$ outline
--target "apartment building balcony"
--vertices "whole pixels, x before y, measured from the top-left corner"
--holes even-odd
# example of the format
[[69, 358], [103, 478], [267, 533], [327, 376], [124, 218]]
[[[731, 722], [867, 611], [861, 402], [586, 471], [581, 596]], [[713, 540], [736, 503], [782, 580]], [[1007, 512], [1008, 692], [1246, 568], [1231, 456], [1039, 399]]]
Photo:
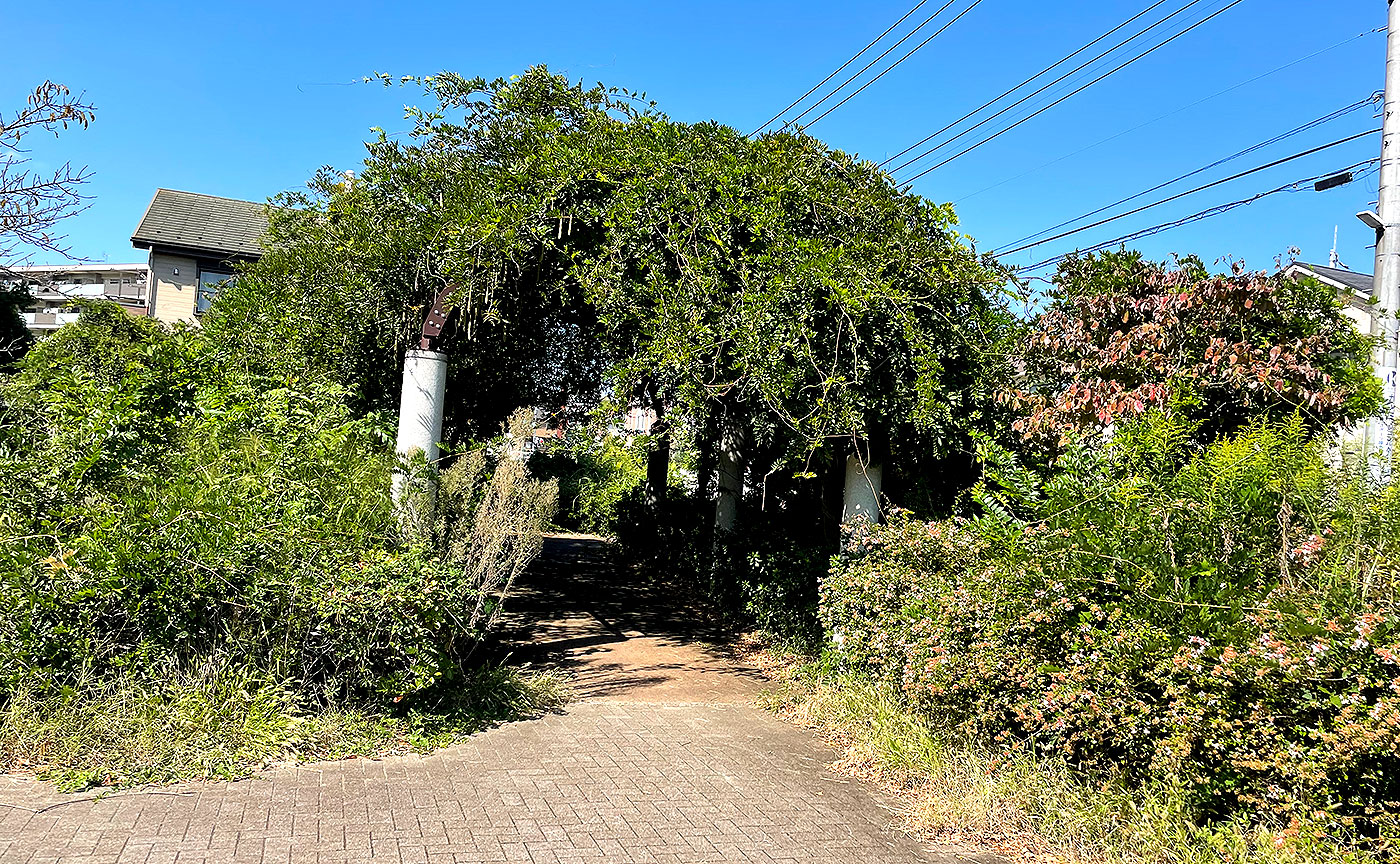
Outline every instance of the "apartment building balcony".
[[134, 280], [125, 280], [100, 283], [84, 282], [61, 282], [40, 284], [33, 287], [31, 293], [35, 300], [47, 303], [60, 303], [75, 299], [107, 300], [127, 304], [137, 304], [144, 305], [146, 300], [146, 283], [143, 279], [138, 281]]
[[25, 325], [31, 331], [40, 332], [56, 330], [67, 324], [75, 322], [78, 318], [80, 313], [76, 311], [62, 311], [55, 310], [49, 311], [21, 312]]

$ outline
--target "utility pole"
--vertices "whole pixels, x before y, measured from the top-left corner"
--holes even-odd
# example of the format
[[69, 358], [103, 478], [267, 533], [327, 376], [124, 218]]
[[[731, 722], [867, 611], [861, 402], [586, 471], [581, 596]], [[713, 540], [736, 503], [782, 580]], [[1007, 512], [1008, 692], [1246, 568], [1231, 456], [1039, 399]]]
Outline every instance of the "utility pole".
[[1397, 400], [1400, 395], [1400, 382], [1397, 378], [1397, 315], [1400, 310], [1400, 5], [1394, 0], [1388, 0], [1388, 31], [1382, 147], [1376, 225], [1377, 237], [1373, 292], [1378, 299], [1380, 321], [1377, 330], [1382, 339], [1378, 352], [1377, 371], [1383, 382], [1386, 403], [1381, 420], [1382, 448], [1390, 455], [1397, 414]]

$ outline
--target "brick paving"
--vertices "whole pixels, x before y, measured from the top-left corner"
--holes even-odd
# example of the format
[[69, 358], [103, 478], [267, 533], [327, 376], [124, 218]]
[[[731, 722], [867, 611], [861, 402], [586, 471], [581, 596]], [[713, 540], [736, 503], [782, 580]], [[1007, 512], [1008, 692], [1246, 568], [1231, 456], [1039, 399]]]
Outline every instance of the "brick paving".
[[[33, 780], [0, 776], [0, 863], [97, 862], [108, 864], [175, 862], [533, 862], [849, 862], [853, 864], [972, 861], [976, 858], [923, 847], [890, 826], [894, 818], [870, 787], [825, 769], [833, 754], [807, 734], [752, 706], [756, 675], [702, 640], [658, 631], [655, 620], [623, 620], [601, 613], [586, 591], [555, 590], [527, 586], [513, 626], [521, 648], [547, 646], [535, 659], [575, 673], [583, 698], [560, 714], [505, 725], [429, 755], [360, 759], [269, 770], [240, 781], [194, 783], [106, 794], [63, 795]], [[567, 561], [570, 546], [551, 550]]]

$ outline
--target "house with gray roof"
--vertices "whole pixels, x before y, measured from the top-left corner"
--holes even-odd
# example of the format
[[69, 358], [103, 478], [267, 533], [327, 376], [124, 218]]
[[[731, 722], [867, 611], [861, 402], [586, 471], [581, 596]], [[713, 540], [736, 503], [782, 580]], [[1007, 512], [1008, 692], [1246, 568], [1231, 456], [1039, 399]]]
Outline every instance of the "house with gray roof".
[[1335, 267], [1295, 262], [1284, 271], [1287, 277], [1310, 277], [1336, 289], [1345, 314], [1356, 326], [1359, 332], [1366, 335], [1374, 335], [1375, 317], [1372, 303], [1374, 279], [1372, 275]]
[[[1360, 333], [1373, 336], [1380, 334], [1380, 320], [1373, 302], [1374, 280], [1371, 274], [1360, 273], [1335, 266], [1324, 266], [1295, 261], [1285, 271], [1285, 275], [1292, 278], [1312, 278], [1336, 290], [1344, 315], [1353, 322]], [[1349, 450], [1361, 453], [1375, 452], [1389, 436], [1389, 428], [1372, 419], [1342, 431], [1338, 453]], [[1377, 365], [1373, 370], [1381, 376], [1381, 370]], [[1374, 365], [1380, 358], [1373, 358]]]
[[150, 316], [167, 323], [193, 320], [210, 305], [219, 287], [234, 279], [237, 264], [256, 260], [263, 254], [260, 242], [268, 227], [265, 204], [164, 188], [158, 189], [130, 239], [135, 248], [149, 250], [147, 303]]

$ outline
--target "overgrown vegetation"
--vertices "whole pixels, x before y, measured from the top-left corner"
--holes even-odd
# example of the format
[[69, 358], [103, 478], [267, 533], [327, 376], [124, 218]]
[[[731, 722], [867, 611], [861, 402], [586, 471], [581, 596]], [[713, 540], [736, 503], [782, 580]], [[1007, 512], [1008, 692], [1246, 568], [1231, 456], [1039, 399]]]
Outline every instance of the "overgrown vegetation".
[[857, 533], [824, 585], [823, 615], [842, 664], [879, 681], [953, 740], [995, 742], [1011, 751], [1055, 755], [1086, 776], [1137, 786], [1172, 777], [1186, 818], [1210, 824], [1243, 816], [1281, 832], [1385, 850], [1400, 836], [1396, 807], [1400, 766], [1400, 622], [1389, 564], [1397, 550], [1395, 491], [1331, 474], [1302, 423], [1257, 423], [1194, 454], [1186, 445], [1196, 427], [1155, 416], [1120, 431], [1107, 447], [1076, 448], [1058, 458], [1049, 482], [1005, 466], [993, 473], [1000, 490], [983, 489], [981, 516], [929, 524], [906, 516]]
[[[1327, 463], [1334, 432], [1379, 408], [1368, 338], [1352, 330], [1327, 286], [1239, 269], [1216, 275], [1192, 257], [1162, 265], [1125, 251], [1067, 259], [1034, 321], [1016, 321], [1001, 294], [1011, 276], [958, 232], [952, 209], [909, 193], [872, 165], [797, 132], [747, 138], [718, 123], [675, 123], [637, 93], [578, 85], [538, 67], [514, 79], [416, 78], [436, 107], [407, 110], [415, 128], [402, 142], [380, 133], [358, 172], [326, 172], [270, 210], [266, 256], [242, 272], [195, 328], [164, 328], [99, 304], [27, 353], [0, 389], [0, 759], [43, 766], [69, 786], [235, 773], [270, 759], [427, 744], [554, 700], [553, 686], [483, 667], [475, 653], [563, 499], [566, 527], [615, 535], [631, 561], [708, 599], [724, 624], [759, 627], [825, 653], [780, 701], [853, 746], [853, 760], [918, 793], [928, 825], [969, 824], [1085, 856], [1130, 861], [1299, 861], [1393, 857], [1400, 837], [1399, 487]], [[442, 292], [455, 314], [444, 452], [398, 466], [385, 437], [402, 361], [426, 306]], [[883, 467], [891, 520], [842, 531], [844, 474], [848, 457]], [[574, 432], [523, 465], [534, 416], [543, 407]], [[630, 440], [599, 431], [632, 407], [651, 411], [649, 434]], [[395, 468], [433, 480], [395, 505], [386, 480]]]
[[[257, 740], [215, 746], [223, 772], [263, 747], [293, 747], [294, 712], [368, 712], [365, 717], [429, 710], [482, 676], [472, 654], [515, 576], [539, 551], [541, 531], [553, 516], [554, 486], [529, 479], [504, 444], [464, 454], [444, 476], [437, 529], [424, 538], [401, 532], [387, 483], [394, 461], [373, 417], [354, 417], [337, 386], [312, 372], [276, 378], [246, 371], [241, 357], [206, 332], [132, 318], [114, 305], [92, 304], [74, 324], [37, 345], [0, 389], [0, 529], [0, 687], [9, 710], [3, 736], [24, 743], [118, 707], [100, 723], [123, 729], [145, 717], [157, 726], [128, 739], [152, 742], [167, 710], [179, 713], [194, 700], [206, 711], [221, 711], [218, 694], [248, 694], [226, 705]], [[77, 734], [54, 748], [55, 769], [122, 778], [186, 770], [193, 739], [171, 738], [167, 759], [139, 770], [78, 764], [109, 751]], [[245, 670], [246, 687], [221, 684], [227, 669]], [[459, 715], [478, 723], [486, 708], [460, 705]], [[23, 748], [6, 747], [7, 758], [18, 759]]]
[[1334, 842], [1237, 817], [1202, 825], [1181, 786], [1169, 775], [1131, 786], [1112, 778], [1095, 781], [1057, 754], [953, 738], [910, 708], [904, 698], [864, 676], [841, 671], [830, 664], [805, 662], [779, 650], [765, 652], [765, 667], [778, 683], [764, 696], [765, 705], [793, 722], [815, 729], [839, 749], [837, 768], [885, 785], [901, 804], [903, 826], [912, 833], [959, 848], [975, 847], [993, 850], [1014, 860], [1060, 860], [1106, 862], [1110, 864], [1216, 864], [1314, 864], [1375, 861], [1366, 853], [1342, 849]]
[[[685, 537], [663, 527], [650, 546], [712, 549], [710, 507], [721, 438], [743, 439], [739, 462], [757, 513], [790, 512], [773, 526], [801, 526], [787, 539], [794, 548], [816, 543], [818, 561], [837, 548], [831, 481], [856, 447], [893, 462], [891, 483], [946, 510], [971, 475], [971, 432], [1006, 412], [993, 401], [1014, 326], [999, 289], [1006, 275], [959, 233], [952, 209], [905, 191], [873, 166], [799, 132], [750, 139], [719, 123], [677, 123], [636, 92], [580, 85], [538, 66], [511, 80], [487, 81], [448, 73], [407, 81], [424, 89], [431, 107], [408, 109], [413, 131], [401, 139], [379, 134], [355, 173], [322, 172], [305, 195], [282, 197], [271, 214], [268, 254], [211, 310], [206, 324], [238, 345], [286, 345], [286, 350], [244, 352], [272, 373], [288, 362], [315, 369], [346, 389], [355, 411], [390, 410], [396, 390], [393, 371], [419, 320], [416, 313], [444, 289], [457, 311], [447, 420], [449, 440], [477, 437], [523, 403], [562, 412], [575, 427], [582, 415], [643, 407], [657, 415], [646, 448], [645, 524], [661, 527], [679, 512]], [[595, 531], [611, 529], [632, 487], [635, 452], [604, 435], [590, 438], [553, 466], [564, 485], [567, 525]], [[670, 505], [672, 453], [684, 449], [693, 468], [685, 484], [692, 505]], [[675, 573], [691, 583], [711, 580], [708, 562]], [[801, 579], [811, 599], [816, 570]], [[930, 482], [930, 470], [955, 481]]]
[[1131, 254], [1114, 253], [1066, 262], [1046, 310], [1027, 334], [1025, 374], [1008, 389], [1021, 437], [979, 438], [982, 477], [953, 519], [895, 511], [887, 524], [855, 526], [822, 582], [821, 611], [828, 667], [842, 683], [817, 685], [813, 712], [872, 713], [868, 757], [902, 777], [897, 759], [880, 748], [916, 747], [919, 765], [910, 777], [940, 828], [950, 799], [923, 783], [950, 782], [948, 753], [990, 772], [967, 792], [1048, 843], [1107, 860], [1319, 860], [1392, 856], [1400, 839], [1400, 622], [1395, 577], [1400, 535], [1393, 466], [1342, 466], [1332, 454], [1335, 427], [1375, 411], [1378, 390], [1367, 368], [1370, 340], [1350, 329], [1330, 288], [1241, 271], [1214, 277], [1189, 260], [1172, 271]]

